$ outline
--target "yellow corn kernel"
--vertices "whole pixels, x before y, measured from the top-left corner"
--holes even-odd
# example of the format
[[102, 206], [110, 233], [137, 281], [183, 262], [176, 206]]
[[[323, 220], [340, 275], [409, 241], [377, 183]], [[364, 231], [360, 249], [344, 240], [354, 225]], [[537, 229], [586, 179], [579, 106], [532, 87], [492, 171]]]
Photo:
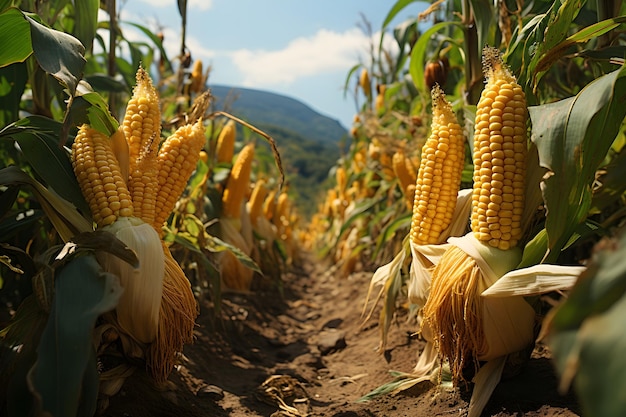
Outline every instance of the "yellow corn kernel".
[[237, 157], [226, 184], [222, 199], [223, 205], [223, 213], [225, 217], [236, 218], [240, 217], [242, 203], [248, 189], [254, 155], [255, 146], [252, 142], [242, 148]]
[[430, 136], [422, 148], [421, 160], [415, 187], [412, 221], [410, 232], [413, 243], [420, 244], [432, 244], [439, 243], [440, 235], [450, 225], [455, 207], [464, 163], [464, 137], [460, 126], [450, 104], [439, 86], [435, 85], [432, 90], [433, 112]]
[[516, 246], [521, 236], [521, 214], [524, 202], [525, 178], [525, 163], [527, 151], [527, 106], [523, 90], [502, 60], [500, 53], [496, 48], [486, 47], [483, 52], [483, 65], [487, 82], [477, 106], [475, 125], [474, 146], [474, 165], [471, 225], [475, 238], [503, 250]]
[[156, 151], [160, 143], [161, 125], [161, 118], [158, 93], [153, 84], [149, 75], [141, 66], [136, 73], [136, 84], [133, 90], [133, 95], [128, 102], [122, 125], [123, 131], [129, 146], [129, 172], [134, 171], [136, 162], [146, 146], [152, 147], [151, 151]]
[[236, 137], [236, 127], [235, 122], [230, 118], [227, 123], [223, 127], [218, 137], [216, 148], [216, 159], [218, 163], [231, 163], [234, 155], [234, 149]]
[[160, 231], [163, 224], [170, 215], [183, 192], [191, 175], [196, 168], [200, 155], [200, 151], [205, 144], [204, 126], [201, 119], [193, 124], [187, 124], [178, 128], [172, 135], [165, 140], [157, 156], [157, 163], [159, 167], [158, 180], [158, 190], [155, 205], [155, 217], [153, 225]]
[[89, 205], [94, 220], [99, 228], [114, 223], [118, 217], [128, 217], [133, 216], [133, 208], [130, 194], [121, 173], [119, 165], [112, 148], [111, 139], [87, 125], [82, 125], [79, 130], [72, 146], [71, 158], [73, 169], [83, 194]]

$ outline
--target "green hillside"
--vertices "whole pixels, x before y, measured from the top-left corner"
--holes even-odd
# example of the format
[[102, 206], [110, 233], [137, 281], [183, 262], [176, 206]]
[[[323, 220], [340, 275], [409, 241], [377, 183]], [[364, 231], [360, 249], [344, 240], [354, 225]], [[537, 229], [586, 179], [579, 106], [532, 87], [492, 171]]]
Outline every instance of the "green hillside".
[[262, 123], [274, 126], [280, 126], [284, 129], [292, 131], [300, 135], [304, 138], [320, 142], [336, 144], [348, 132], [338, 121], [320, 114], [303, 103], [295, 99], [280, 95], [263, 91], [236, 87], [214, 85], [210, 87], [218, 108], [230, 107], [234, 113], [253, 123]]
[[[209, 86], [215, 99], [215, 106], [243, 119], [272, 136], [277, 144], [286, 174], [288, 184], [300, 212], [304, 215], [310, 214], [316, 209], [315, 200], [331, 168], [340, 156], [340, 145], [348, 133], [339, 122], [316, 112], [298, 100], [272, 93], [256, 90], [222, 86]], [[260, 151], [270, 153], [269, 148], [262, 145]]]

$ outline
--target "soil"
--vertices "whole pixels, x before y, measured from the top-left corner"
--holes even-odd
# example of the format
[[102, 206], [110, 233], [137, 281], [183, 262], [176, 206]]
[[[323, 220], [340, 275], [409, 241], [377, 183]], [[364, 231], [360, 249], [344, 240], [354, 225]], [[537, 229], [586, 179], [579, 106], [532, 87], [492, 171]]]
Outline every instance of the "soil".
[[[387, 349], [383, 354], [377, 351], [380, 337], [376, 313], [364, 324], [361, 315], [372, 272], [356, 272], [345, 278], [334, 267], [305, 256], [302, 266], [284, 276], [282, 290], [275, 288], [259, 289], [250, 293], [224, 293], [219, 318], [208, 301], [201, 304], [195, 343], [186, 347], [180, 364], [172, 374], [168, 388], [156, 389], [142, 372], [137, 371], [128, 379], [119, 393], [110, 399], [103, 414], [109, 417], [210, 416], [311, 416], [357, 417], [364, 416], [466, 416], [472, 386], [443, 389], [424, 382], [396, 395], [383, 395], [366, 402], [357, 402], [361, 397], [392, 379], [389, 370], [410, 372], [425, 343], [413, 335], [414, 327], [407, 319], [407, 311], [400, 310], [391, 330]], [[546, 345], [538, 345], [518, 373], [499, 384], [484, 411], [483, 416], [571, 417], [581, 415], [574, 393], [562, 395], [557, 392], [557, 381]], [[281, 410], [276, 398], [281, 398], [291, 411]]]

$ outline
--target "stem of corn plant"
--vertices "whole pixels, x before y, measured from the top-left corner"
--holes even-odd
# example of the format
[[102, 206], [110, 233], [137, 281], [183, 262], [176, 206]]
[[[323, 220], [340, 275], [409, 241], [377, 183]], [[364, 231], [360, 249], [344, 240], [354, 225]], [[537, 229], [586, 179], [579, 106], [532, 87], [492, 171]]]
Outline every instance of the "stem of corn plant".
[[471, 5], [469, 0], [463, 0], [462, 5], [462, 11], [464, 30], [464, 47], [466, 56], [465, 58], [466, 102], [469, 104], [474, 104], [478, 102], [482, 88], [482, 65], [480, 57], [481, 53], [478, 43], [478, 36]]
[[[110, 77], [114, 77], [116, 72], [115, 55], [117, 31], [116, 0], [108, 0], [107, 5], [107, 11], [110, 17], [109, 34], [109, 46], [107, 68], [107, 72]], [[110, 109], [115, 110], [116, 106], [117, 94], [112, 91], [109, 95], [108, 105]]]
[[179, 91], [177, 92], [179, 96], [183, 95], [184, 89], [184, 71], [186, 67], [185, 63], [186, 57], [186, 38], [187, 16], [187, 0], [182, 0], [178, 2], [180, 14], [182, 19], [181, 30], [180, 62], [180, 65], [178, 69], [178, 77], [177, 75], [178, 83], [177, 87]]

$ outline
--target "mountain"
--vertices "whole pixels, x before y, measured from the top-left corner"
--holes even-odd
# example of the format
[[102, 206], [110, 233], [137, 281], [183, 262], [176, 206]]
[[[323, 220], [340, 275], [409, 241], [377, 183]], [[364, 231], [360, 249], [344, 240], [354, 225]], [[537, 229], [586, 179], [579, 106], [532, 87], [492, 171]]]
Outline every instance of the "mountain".
[[[329, 170], [336, 162], [340, 156], [340, 147], [345, 144], [348, 133], [337, 120], [321, 115], [303, 103], [295, 99], [273, 93], [257, 90], [228, 86], [214, 85], [209, 87], [214, 98], [215, 109], [223, 110], [242, 119], [270, 135], [275, 141], [280, 154], [290, 193], [294, 199], [300, 213], [306, 215], [312, 214], [316, 208], [316, 201], [328, 176]], [[261, 159], [266, 159], [270, 154], [269, 146], [263, 141], [257, 141], [260, 147], [258, 154]]]
[[259, 90], [219, 85], [211, 85], [210, 89], [216, 100], [217, 108], [230, 107], [235, 115], [239, 116], [252, 123], [262, 123], [268, 125], [279, 126], [286, 130], [290, 130], [306, 138], [319, 142], [336, 143], [347, 134], [346, 130], [338, 121], [322, 115], [298, 100], [281, 95]]

